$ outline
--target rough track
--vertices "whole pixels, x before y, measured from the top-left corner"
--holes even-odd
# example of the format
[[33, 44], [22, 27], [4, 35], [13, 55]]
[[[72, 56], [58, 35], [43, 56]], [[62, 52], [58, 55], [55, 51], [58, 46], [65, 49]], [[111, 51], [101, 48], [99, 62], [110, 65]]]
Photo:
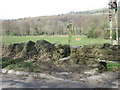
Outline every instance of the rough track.
[[68, 81], [64, 80], [60, 80], [46, 79], [36, 78], [28, 76], [28, 77], [23, 76], [19, 76], [8, 74], [2, 74], [1, 73], [0, 78], [2, 78], [2, 87], [5, 88], [100, 88], [98, 87], [107, 88], [118, 88], [118, 84], [120, 86], [118, 82], [119, 81], [118, 79], [118, 75], [116, 73], [110, 72], [105, 72], [105, 73], [98, 75], [93, 75], [89, 77], [83, 78], [81, 78], [81, 79], [77, 81], [73, 81], [69, 80]]

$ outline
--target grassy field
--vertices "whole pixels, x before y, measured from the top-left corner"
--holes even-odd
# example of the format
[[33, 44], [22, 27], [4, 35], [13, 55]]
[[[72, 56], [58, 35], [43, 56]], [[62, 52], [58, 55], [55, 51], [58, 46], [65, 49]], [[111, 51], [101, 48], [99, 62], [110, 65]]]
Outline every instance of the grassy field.
[[[7, 44], [17, 43], [26, 42], [30, 40], [36, 42], [38, 40], [42, 40], [43, 39], [48, 41], [52, 43], [55, 43], [68, 44], [68, 36], [3, 36], [2, 38], [2, 42], [6, 44]], [[101, 44], [109, 42], [110, 41], [99, 38], [88, 38], [85, 36], [73, 36], [72, 38], [71, 45], [74, 46], [81, 46], [91, 44]], [[80, 40], [75, 40], [77, 39], [82, 39]]]

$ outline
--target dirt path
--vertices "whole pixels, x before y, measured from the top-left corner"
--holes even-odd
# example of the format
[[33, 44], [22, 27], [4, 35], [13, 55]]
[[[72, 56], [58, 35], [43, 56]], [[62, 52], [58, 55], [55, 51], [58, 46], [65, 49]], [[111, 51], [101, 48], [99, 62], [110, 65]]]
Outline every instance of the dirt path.
[[40, 79], [36, 79], [29, 77], [24, 77], [20, 76], [10, 75], [4, 74], [2, 77], [2, 87], [5, 88], [68, 88], [66, 87], [71, 88], [81, 88], [90, 87], [85, 83], [78, 82], [72, 81], [64, 81], [52, 80], [42, 79], [38, 78]]
[[[100, 74], [97, 75], [93, 74], [95, 75], [91, 75], [90, 76], [90, 71], [86, 71], [85, 74], [88, 74], [89, 74], [89, 76], [87, 75], [87, 77], [75, 78], [79, 81], [65, 80], [61, 80], [63, 81], [50, 79], [49, 80], [47, 79], [35, 78], [31, 77], [19, 76], [7, 74], [2, 74], [1, 73], [0, 78], [2, 78], [2, 87], [5, 88], [96, 88], [100, 87], [105, 88], [118, 88], [118, 86], [120, 86], [118, 81], [120, 80], [118, 76], [118, 73], [108, 72], [107, 72]], [[62, 74], [60, 72], [60, 76], [61, 75], [65, 74], [69, 76], [71, 76], [66, 73], [62, 73]]]

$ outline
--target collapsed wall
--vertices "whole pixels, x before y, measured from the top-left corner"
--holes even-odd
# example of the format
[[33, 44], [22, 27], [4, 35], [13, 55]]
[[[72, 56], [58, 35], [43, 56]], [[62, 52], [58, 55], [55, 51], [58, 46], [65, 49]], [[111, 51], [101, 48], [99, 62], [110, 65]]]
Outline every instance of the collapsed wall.
[[12, 44], [8, 46], [7, 47], [3, 46], [3, 51], [2, 55], [3, 57], [16, 58], [23, 58], [27, 60], [28, 59], [47, 59], [49, 58], [53, 60], [57, 60], [61, 58], [66, 57], [70, 55], [70, 47], [69, 45], [53, 44], [49, 43], [48, 41], [42, 40], [38, 40], [37, 42], [29, 41], [26, 43], [18, 43]]
[[94, 65], [98, 60], [115, 61], [120, 61], [120, 45], [113, 45], [107, 44], [99, 45], [95, 44], [97, 45], [85, 45], [82, 47], [72, 47], [71, 50], [71, 61], [78, 64], [83, 63], [90, 65]]
[[80, 64], [86, 64], [90, 66], [91, 66], [97, 63], [99, 59], [100, 60], [116, 61], [120, 61], [120, 45], [112, 45], [108, 44], [98, 45], [84, 45], [83, 47], [79, 46], [75, 47], [70, 47], [69, 45], [53, 44], [49, 43], [48, 41], [42, 40], [37, 40], [39, 41], [35, 42], [30, 41], [26, 43], [20, 43], [12, 44], [6, 47], [3, 47], [3, 57], [16, 58], [24, 58], [25, 60], [30, 59], [34, 59], [47, 60], [49, 59], [55, 61], [59, 61], [60, 58], [62, 58], [70, 56], [70, 58], [71, 59], [67, 60], [73, 63]]

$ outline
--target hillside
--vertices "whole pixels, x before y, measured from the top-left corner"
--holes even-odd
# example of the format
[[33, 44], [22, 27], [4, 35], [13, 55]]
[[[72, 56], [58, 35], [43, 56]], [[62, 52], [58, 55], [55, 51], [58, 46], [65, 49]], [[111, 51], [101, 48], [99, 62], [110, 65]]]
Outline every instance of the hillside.
[[74, 26], [74, 35], [79, 35], [83, 34], [85, 35], [91, 30], [95, 31], [96, 35], [97, 36], [102, 37], [106, 36], [106, 32], [109, 32], [104, 30], [106, 27], [107, 29], [109, 24], [108, 19], [108, 10], [106, 9], [101, 9], [99, 10], [86, 11], [78, 12], [72, 12], [65, 14], [60, 15], [46, 16], [42, 16], [31, 18], [32, 17], [26, 18], [22, 18], [14, 20], [4, 20], [2, 24], [3, 28], [3, 35], [15, 35], [19, 36], [32, 35], [66, 35], [68, 33], [66, 28], [70, 21]]

